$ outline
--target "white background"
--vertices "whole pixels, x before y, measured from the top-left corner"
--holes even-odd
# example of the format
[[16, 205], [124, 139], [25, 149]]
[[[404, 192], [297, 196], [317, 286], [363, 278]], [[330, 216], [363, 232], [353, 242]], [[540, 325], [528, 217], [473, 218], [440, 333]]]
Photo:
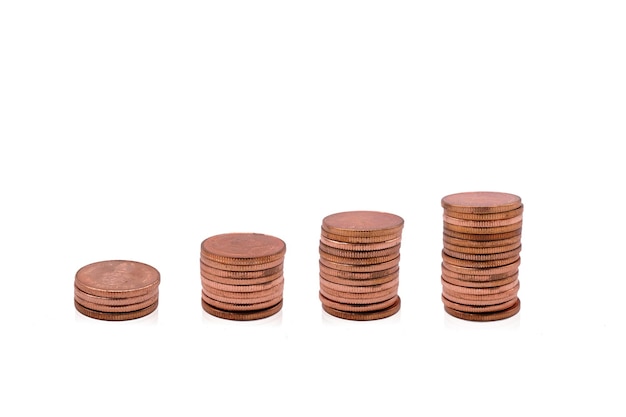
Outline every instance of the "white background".
[[[626, 7], [620, 1], [314, 1], [129, 1], [5, 1], [0, 4], [0, 225], [1, 415], [242, 415], [566, 415], [624, 415], [625, 336], [624, 332], [624, 142], [626, 131]], [[493, 323], [464, 322], [445, 315], [441, 301], [442, 197], [451, 193], [482, 190], [519, 194], [525, 206], [520, 274], [522, 310], [515, 318]], [[365, 323], [340, 320], [323, 313], [318, 297], [318, 248], [321, 220], [328, 214], [350, 210], [389, 211], [405, 219], [400, 262], [401, 312], [388, 319]], [[200, 308], [199, 252], [201, 240], [218, 233], [249, 231], [274, 235], [286, 241], [284, 309], [271, 319], [241, 323], [212, 318]], [[131, 259], [151, 264], [161, 272], [159, 311], [147, 318], [126, 322], [103, 322], [80, 316], [73, 307], [73, 275], [83, 265], [105, 259]]]

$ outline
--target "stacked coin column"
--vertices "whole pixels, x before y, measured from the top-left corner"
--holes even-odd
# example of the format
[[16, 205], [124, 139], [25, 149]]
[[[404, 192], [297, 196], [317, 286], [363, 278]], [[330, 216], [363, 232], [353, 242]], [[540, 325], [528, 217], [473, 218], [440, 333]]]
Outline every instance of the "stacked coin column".
[[520, 311], [521, 304], [517, 295], [520, 285], [518, 277], [520, 261], [523, 205], [520, 197], [512, 194], [495, 192], [466, 192], [446, 196], [440, 201], [444, 210], [443, 216], [442, 289], [442, 299], [445, 311], [454, 317], [472, 321], [493, 321], [512, 317]]
[[402, 218], [394, 214], [371, 211], [353, 211], [333, 214], [324, 218], [322, 222], [319, 250], [320, 286], [319, 297], [324, 311], [331, 315], [344, 319], [365, 321], [385, 318], [393, 315], [400, 310], [400, 298], [398, 294], [399, 282], [399, 267], [401, 236], [404, 222]]
[[255, 233], [230, 233], [209, 237], [202, 242], [200, 260], [202, 292], [202, 306], [205, 311], [213, 316], [225, 319], [243, 321], [260, 319], [270, 317], [281, 310], [283, 303], [283, 290], [284, 284], [283, 267], [286, 245], [281, 239], [267, 235]]
[[93, 263], [80, 268], [75, 275], [74, 286], [74, 302], [76, 310], [86, 316], [100, 320], [113, 321], [119, 321], [135, 319], [146, 316], [156, 310], [158, 305], [158, 289], [160, 282], [160, 273], [153, 267], [140, 262], [121, 260], [112, 260]]

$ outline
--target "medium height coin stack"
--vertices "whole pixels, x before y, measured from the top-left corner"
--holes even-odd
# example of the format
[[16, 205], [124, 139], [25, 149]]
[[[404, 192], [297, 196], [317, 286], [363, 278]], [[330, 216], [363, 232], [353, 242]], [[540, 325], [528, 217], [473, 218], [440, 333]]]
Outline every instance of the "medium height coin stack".
[[513, 194], [496, 192], [467, 192], [448, 195], [442, 198], [441, 203], [444, 210], [443, 219], [442, 282], [442, 299], [445, 311], [454, 317], [472, 321], [493, 321], [512, 317], [520, 311], [521, 305], [517, 295], [520, 285], [518, 278], [520, 261], [523, 205], [520, 197]]
[[385, 318], [393, 315], [400, 310], [400, 298], [398, 294], [399, 280], [399, 267], [401, 236], [404, 222], [402, 218], [394, 214], [372, 211], [351, 211], [333, 214], [323, 218], [319, 248], [320, 287], [319, 296], [323, 310], [329, 314], [344, 319], [365, 321]]
[[260, 319], [270, 317], [281, 310], [283, 303], [283, 289], [284, 285], [283, 266], [286, 247], [285, 242], [276, 237], [257, 233], [229, 233], [209, 237], [202, 242], [200, 262], [202, 291], [202, 306], [205, 311], [213, 316], [225, 319], [243, 321]]

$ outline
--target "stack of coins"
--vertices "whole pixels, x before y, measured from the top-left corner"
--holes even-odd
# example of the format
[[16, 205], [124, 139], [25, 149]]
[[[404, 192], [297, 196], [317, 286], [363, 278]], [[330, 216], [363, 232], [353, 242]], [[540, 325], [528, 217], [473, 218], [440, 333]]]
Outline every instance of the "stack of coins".
[[283, 267], [286, 245], [281, 239], [269, 235], [254, 233], [229, 233], [209, 237], [202, 242], [200, 260], [202, 292], [202, 307], [208, 313], [219, 318], [242, 321], [255, 320], [269, 317], [280, 311], [283, 305], [283, 290], [284, 284]]
[[324, 218], [322, 222], [319, 250], [320, 286], [319, 297], [324, 311], [331, 315], [344, 319], [365, 321], [385, 318], [393, 315], [400, 310], [400, 299], [398, 295], [399, 279], [399, 268], [401, 237], [404, 221], [401, 217], [393, 214], [373, 211], [352, 211], [333, 214]]
[[93, 263], [80, 268], [75, 275], [74, 296], [74, 302], [76, 310], [86, 316], [97, 319], [111, 321], [118, 321], [135, 319], [146, 316], [156, 310], [158, 303], [158, 288], [160, 281], [160, 273], [151, 266], [138, 262], [122, 260], [111, 260]]
[[523, 205], [520, 197], [512, 194], [496, 192], [467, 192], [445, 196], [441, 201], [444, 212], [443, 216], [442, 287], [442, 299], [446, 313], [461, 319], [473, 321], [491, 321], [505, 319], [513, 316], [520, 311], [521, 304], [517, 295], [520, 285], [518, 278], [520, 261]]

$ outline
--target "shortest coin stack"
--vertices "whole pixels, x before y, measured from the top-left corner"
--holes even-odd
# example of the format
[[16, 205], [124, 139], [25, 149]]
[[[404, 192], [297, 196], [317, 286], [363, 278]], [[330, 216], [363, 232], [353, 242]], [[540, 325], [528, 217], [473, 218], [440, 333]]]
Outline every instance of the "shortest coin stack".
[[254, 320], [270, 317], [281, 310], [283, 303], [283, 290], [284, 284], [283, 267], [286, 245], [281, 239], [269, 235], [254, 233], [229, 233], [209, 237], [202, 242], [200, 260], [202, 292], [202, 307], [208, 313], [219, 318], [242, 321]]
[[444, 209], [443, 220], [444, 229], [443, 236], [442, 267], [442, 299], [445, 311], [452, 316], [469, 321], [491, 321], [505, 319], [513, 316], [520, 311], [518, 270], [520, 263], [522, 220], [523, 206], [520, 197], [512, 194], [495, 192], [466, 192], [446, 196], [440, 201]]
[[146, 316], [156, 310], [158, 303], [158, 289], [160, 281], [160, 274], [156, 269], [148, 265], [138, 262], [122, 260], [112, 260], [93, 263], [85, 266], [78, 270], [75, 276], [74, 295], [74, 302], [76, 310], [86, 316], [96, 319], [111, 321], [119, 321], [135, 319]]
[[319, 296], [323, 310], [329, 314], [344, 319], [365, 321], [385, 318], [393, 315], [400, 310], [400, 299], [398, 295], [400, 248], [402, 231], [404, 222], [402, 218], [394, 214], [372, 211], [353, 211], [333, 214], [323, 218], [319, 248], [320, 287]]

